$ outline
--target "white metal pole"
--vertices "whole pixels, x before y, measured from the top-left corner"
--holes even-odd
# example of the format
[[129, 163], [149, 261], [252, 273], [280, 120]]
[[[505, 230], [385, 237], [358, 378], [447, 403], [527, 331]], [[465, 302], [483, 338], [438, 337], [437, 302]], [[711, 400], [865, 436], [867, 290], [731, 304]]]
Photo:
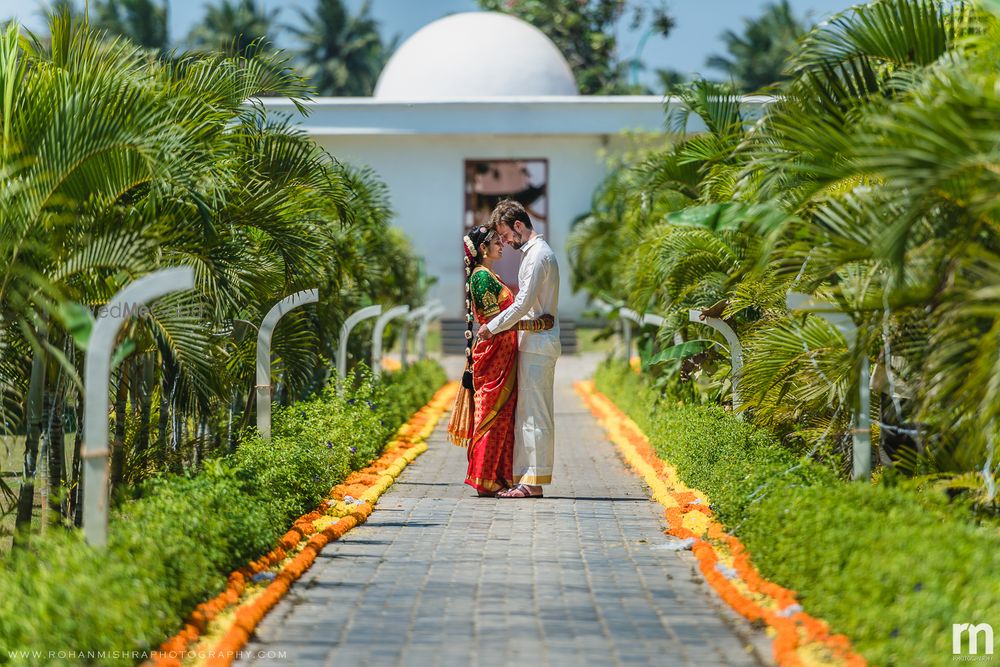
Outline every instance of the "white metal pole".
[[376, 321], [373, 333], [372, 356], [372, 372], [375, 378], [380, 377], [383, 354], [383, 344], [384, 330], [390, 321], [394, 319], [407, 314], [411, 308], [407, 305], [402, 305], [390, 309], [381, 315]]
[[[853, 447], [852, 458], [852, 479], [868, 481], [871, 477], [870, 405], [869, 366], [867, 355], [861, 351], [858, 366], [859, 388], [852, 432]], [[817, 301], [810, 295], [797, 292], [788, 292], [786, 298], [788, 309], [794, 311], [810, 312], [822, 318], [831, 324], [843, 335], [849, 349], [854, 350], [857, 340], [857, 327], [852, 318], [835, 304]]]
[[636, 311], [624, 307], [619, 310], [619, 315], [622, 325], [622, 334], [625, 350], [624, 354], [627, 365], [631, 363], [632, 334], [633, 334], [632, 324], [634, 323], [641, 326], [643, 322], [643, 318]]
[[[666, 321], [664, 317], [653, 314], [645, 314], [643, 317], [643, 325], [654, 326], [659, 329], [665, 325]], [[681, 345], [684, 341], [683, 337], [679, 331], [673, 335], [673, 345]]]
[[256, 388], [257, 428], [262, 438], [268, 440], [271, 436], [271, 407], [273, 391], [271, 380], [271, 345], [274, 330], [279, 320], [288, 312], [307, 303], [314, 303], [318, 301], [318, 289], [310, 289], [295, 293], [281, 300], [270, 309], [264, 318], [258, 330], [256, 365]]
[[420, 321], [433, 304], [426, 304], [410, 311], [405, 318], [401, 333], [401, 364], [404, 369], [408, 367], [409, 363], [408, 351], [409, 345], [410, 331], [413, 322]]
[[347, 347], [349, 335], [354, 327], [360, 322], [366, 319], [380, 315], [382, 311], [382, 305], [374, 305], [360, 309], [348, 317], [343, 324], [340, 331], [340, 337], [338, 349], [337, 367], [338, 379], [338, 392], [343, 393], [344, 389], [343, 382], [346, 377], [347, 369]]
[[700, 310], [691, 309], [688, 316], [691, 322], [704, 324], [722, 333], [730, 347], [731, 365], [731, 379], [733, 387], [733, 409], [739, 418], [743, 417], [738, 411], [741, 406], [741, 401], [738, 387], [743, 365], [742, 356], [742, 347], [734, 330], [723, 320], [719, 318], [703, 316]]
[[93, 328], [86, 353], [84, 374], [85, 390], [84, 438], [81, 447], [83, 483], [83, 530], [86, 541], [93, 546], [105, 546], [107, 542], [108, 516], [109, 453], [108, 438], [110, 368], [115, 341], [123, 324], [132, 314], [143, 314], [147, 303], [165, 294], [192, 289], [195, 281], [194, 270], [191, 266], [180, 266], [156, 271], [128, 285], [114, 295], [99, 313]]
[[609, 315], [613, 312], [614, 308], [612, 306], [601, 299], [595, 298], [592, 302], [601, 314], [605, 315]]
[[446, 312], [445, 308], [441, 304], [436, 304], [427, 311], [418, 329], [417, 338], [417, 342], [418, 360], [425, 360], [427, 355], [426, 344], [426, 340], [429, 324]]
[[665, 318], [654, 314], [646, 314], [642, 316], [642, 321], [644, 325], [654, 326], [660, 329], [665, 323]]

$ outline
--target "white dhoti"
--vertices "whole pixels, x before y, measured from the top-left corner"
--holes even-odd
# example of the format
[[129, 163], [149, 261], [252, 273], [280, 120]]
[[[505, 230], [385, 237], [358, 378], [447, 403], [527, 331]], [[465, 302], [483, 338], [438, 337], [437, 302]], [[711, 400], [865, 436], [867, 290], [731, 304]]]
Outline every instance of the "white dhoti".
[[514, 425], [513, 480], [517, 484], [542, 485], [551, 483], [554, 457], [555, 427], [553, 398], [555, 363], [561, 352], [561, 338], [558, 320], [559, 272], [555, 255], [544, 239], [532, 233], [531, 238], [521, 246], [524, 256], [520, 265], [518, 279], [519, 291], [513, 303], [484, 326], [493, 334], [510, 329], [522, 318], [535, 319], [549, 313], [555, 320], [555, 325], [549, 330], [519, 332], [518, 375], [518, 391]]
[[520, 351], [518, 358], [518, 391], [515, 415], [515, 439], [513, 455], [513, 476], [515, 484], [542, 485], [551, 483], [554, 459], [555, 427], [553, 396], [556, 357]]

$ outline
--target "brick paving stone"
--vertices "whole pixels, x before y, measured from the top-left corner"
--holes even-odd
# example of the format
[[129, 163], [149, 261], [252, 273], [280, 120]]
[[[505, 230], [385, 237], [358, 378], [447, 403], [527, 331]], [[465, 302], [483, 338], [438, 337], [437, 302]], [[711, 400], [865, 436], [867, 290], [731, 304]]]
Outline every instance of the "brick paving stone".
[[558, 362], [556, 390], [557, 442], [555, 481], [542, 500], [482, 499], [464, 484], [465, 452], [446, 441], [443, 422], [429, 440], [430, 449], [409, 466], [378, 504], [369, 521], [326, 547], [316, 562], [260, 624], [240, 664], [327, 666], [353, 665], [394, 666], [598, 665], [743, 666], [770, 664], [767, 636], [738, 619], [702, 580], [691, 554], [652, 549], [666, 541], [661, 507], [649, 500], [641, 481], [628, 471], [572, 388], [573, 381], [587, 377], [594, 367], [594, 357], [564, 357]]

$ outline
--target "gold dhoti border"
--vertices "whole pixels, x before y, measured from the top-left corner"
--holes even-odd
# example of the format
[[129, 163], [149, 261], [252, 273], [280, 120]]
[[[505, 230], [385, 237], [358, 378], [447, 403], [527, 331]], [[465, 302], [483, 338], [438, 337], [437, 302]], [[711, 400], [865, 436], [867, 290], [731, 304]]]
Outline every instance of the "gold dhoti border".
[[519, 484], [534, 485], [538, 485], [551, 484], [552, 477], [551, 474], [545, 475], [523, 475], [519, 477], [515, 473], [515, 482]]

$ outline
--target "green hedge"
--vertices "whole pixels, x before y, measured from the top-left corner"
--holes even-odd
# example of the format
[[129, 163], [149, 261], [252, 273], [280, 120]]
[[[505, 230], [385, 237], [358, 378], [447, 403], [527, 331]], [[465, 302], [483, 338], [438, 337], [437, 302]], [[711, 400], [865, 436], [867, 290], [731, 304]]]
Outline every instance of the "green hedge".
[[[330, 388], [316, 399], [275, 410], [272, 442], [266, 443], [255, 437], [246, 439], [232, 456], [209, 461], [196, 476], [163, 476], [143, 486], [140, 498], [126, 503], [113, 514], [106, 551], [88, 549], [78, 531], [51, 530], [44, 536], [33, 539], [31, 550], [11, 553], [0, 569], [0, 663], [134, 665], [134, 658], [109, 654], [91, 659], [49, 655], [49, 651], [115, 651], [152, 649], [180, 628], [181, 620], [200, 602], [222, 591], [228, 573], [269, 550], [296, 517], [316, 506], [330, 488], [377, 457], [395, 430], [445, 382], [444, 371], [434, 362], [420, 362], [375, 384], [365, 379], [342, 399]], [[21, 658], [9, 651], [28, 651]]]
[[835, 631], [848, 635], [859, 652], [875, 665], [923, 666], [952, 663], [952, 623], [990, 623], [1000, 633], [1000, 534], [994, 525], [978, 525], [962, 506], [948, 503], [946, 498], [908, 488], [843, 482], [834, 473], [783, 448], [772, 435], [740, 421], [716, 407], [669, 405], [636, 374], [616, 363], [599, 368], [596, 385], [642, 428], [661, 457], [675, 465], [684, 482], [707, 493], [719, 519], [745, 543], [762, 575], [797, 592], [806, 611], [829, 622]]

